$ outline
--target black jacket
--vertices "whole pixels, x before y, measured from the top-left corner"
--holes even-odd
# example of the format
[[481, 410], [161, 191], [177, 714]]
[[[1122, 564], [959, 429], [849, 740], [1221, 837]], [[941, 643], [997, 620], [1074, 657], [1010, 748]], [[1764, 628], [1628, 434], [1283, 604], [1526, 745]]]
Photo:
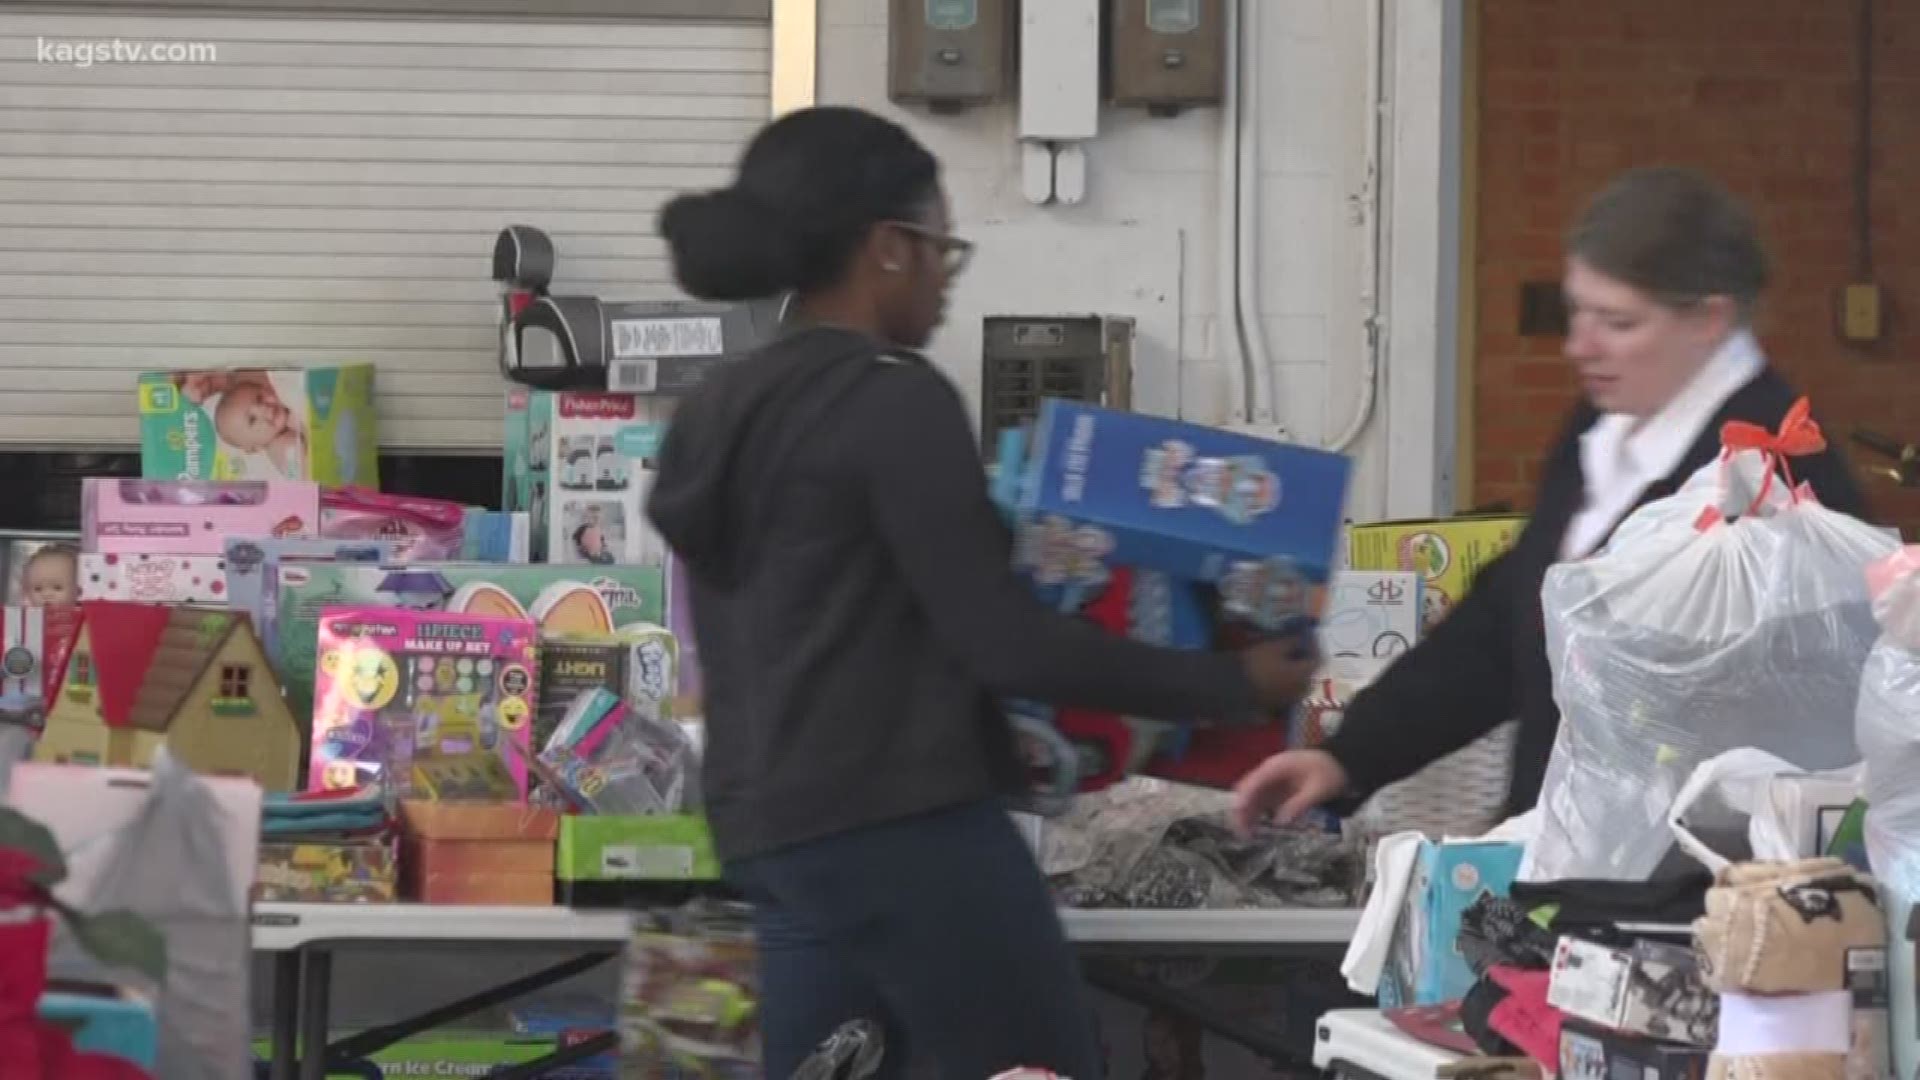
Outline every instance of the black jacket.
[[[1519, 722], [1506, 812], [1511, 816], [1532, 809], [1538, 798], [1559, 724], [1546, 648], [1541, 596], [1545, 573], [1558, 560], [1563, 536], [1583, 504], [1585, 488], [1579, 440], [1600, 415], [1585, 403], [1577, 408], [1545, 464], [1533, 514], [1509, 552], [1485, 566], [1467, 596], [1420, 644], [1396, 661], [1378, 681], [1355, 697], [1326, 749], [1340, 761], [1351, 781], [1349, 806], [1466, 746], [1511, 718]], [[1721, 429], [1727, 421], [1740, 420], [1776, 428], [1798, 396], [1782, 378], [1768, 368], [1728, 399], [1671, 475], [1643, 491], [1636, 507], [1669, 495], [1721, 452]], [[1824, 506], [1863, 518], [1866, 503], [1841, 454], [1831, 447], [1825, 452], [1790, 462], [1795, 479], [1809, 482]]]
[[680, 405], [664, 442], [648, 514], [689, 572], [706, 695], [705, 807], [720, 856], [728, 861], [1005, 792], [1020, 782], [1012, 736], [996, 694], [1156, 718], [1244, 720], [1258, 712], [1252, 688], [1237, 656], [1146, 647], [1045, 608], [1011, 570], [1011, 535], [992, 502], [963, 400], [947, 379], [919, 357], [884, 350], [868, 338], [838, 329], [811, 329], [785, 337], [706, 382]]

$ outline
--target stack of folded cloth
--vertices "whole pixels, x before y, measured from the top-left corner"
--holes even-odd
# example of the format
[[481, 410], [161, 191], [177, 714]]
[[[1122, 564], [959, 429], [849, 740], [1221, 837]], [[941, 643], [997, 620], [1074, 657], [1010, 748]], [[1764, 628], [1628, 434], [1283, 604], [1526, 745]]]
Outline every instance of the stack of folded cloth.
[[391, 817], [388, 804], [379, 788], [368, 786], [345, 791], [278, 793], [266, 794], [263, 806], [262, 839], [274, 843], [321, 843], [348, 844], [378, 841], [390, 831]]
[[1837, 858], [1735, 865], [1722, 870], [1707, 897], [1706, 912], [1693, 926], [1704, 979], [1721, 997], [1720, 1039], [1709, 1064], [1709, 1080], [1870, 1080], [1886, 1073], [1886, 927], [1872, 880]]

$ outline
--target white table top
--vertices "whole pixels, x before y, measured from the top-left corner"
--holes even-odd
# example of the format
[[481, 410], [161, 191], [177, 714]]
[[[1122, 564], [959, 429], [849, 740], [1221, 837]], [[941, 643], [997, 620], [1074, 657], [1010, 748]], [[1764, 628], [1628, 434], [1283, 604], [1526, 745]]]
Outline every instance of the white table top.
[[[618, 944], [626, 940], [630, 919], [621, 911], [578, 911], [563, 907], [496, 907], [406, 904], [309, 904], [261, 903], [254, 907], [252, 939], [256, 951], [281, 952], [311, 944], [395, 941]], [[1225, 911], [1062, 911], [1070, 938], [1084, 944], [1332, 945], [1348, 943], [1359, 918], [1357, 909]]]
[[1362, 1070], [1382, 1080], [1434, 1080], [1440, 1067], [1460, 1060], [1460, 1055], [1426, 1044], [1404, 1033], [1377, 1010], [1341, 1010], [1324, 1015], [1317, 1024], [1313, 1064], [1319, 1069], [1337, 1072], [1336, 1065], [1342, 1064]]

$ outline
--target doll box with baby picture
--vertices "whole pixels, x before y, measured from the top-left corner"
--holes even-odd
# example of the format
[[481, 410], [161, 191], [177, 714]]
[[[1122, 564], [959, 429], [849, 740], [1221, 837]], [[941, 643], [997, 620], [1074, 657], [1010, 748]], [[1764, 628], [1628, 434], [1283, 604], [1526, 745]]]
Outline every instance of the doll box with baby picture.
[[663, 565], [668, 552], [645, 515], [645, 499], [655, 474], [657, 454], [674, 401], [660, 396], [588, 391], [547, 391], [516, 387], [509, 393], [504, 451], [505, 473], [504, 510], [528, 512], [532, 518], [535, 559], [560, 564]]
[[366, 364], [327, 368], [272, 368], [143, 373], [138, 385], [142, 438], [142, 475], [151, 480], [311, 480], [330, 486], [378, 487], [378, 433], [374, 393], [374, 365]]
[[0, 530], [0, 580], [4, 580], [4, 594], [0, 602], [9, 605], [28, 605], [69, 604], [76, 601], [79, 534], [75, 532]]

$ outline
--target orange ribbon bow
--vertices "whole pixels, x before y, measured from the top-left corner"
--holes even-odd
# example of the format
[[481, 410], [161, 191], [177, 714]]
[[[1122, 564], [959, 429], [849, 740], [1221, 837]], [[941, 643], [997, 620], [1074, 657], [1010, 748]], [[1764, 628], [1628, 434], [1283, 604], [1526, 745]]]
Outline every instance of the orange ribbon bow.
[[1760, 425], [1744, 421], [1729, 421], [1722, 428], [1723, 459], [1739, 451], [1756, 450], [1766, 457], [1767, 469], [1763, 484], [1745, 513], [1752, 514], [1762, 505], [1774, 481], [1776, 471], [1785, 476], [1796, 502], [1800, 499], [1802, 486], [1794, 483], [1789, 459], [1821, 452], [1828, 447], [1823, 432], [1812, 418], [1809, 399], [1801, 396], [1784, 416], [1777, 431], [1771, 431]]

